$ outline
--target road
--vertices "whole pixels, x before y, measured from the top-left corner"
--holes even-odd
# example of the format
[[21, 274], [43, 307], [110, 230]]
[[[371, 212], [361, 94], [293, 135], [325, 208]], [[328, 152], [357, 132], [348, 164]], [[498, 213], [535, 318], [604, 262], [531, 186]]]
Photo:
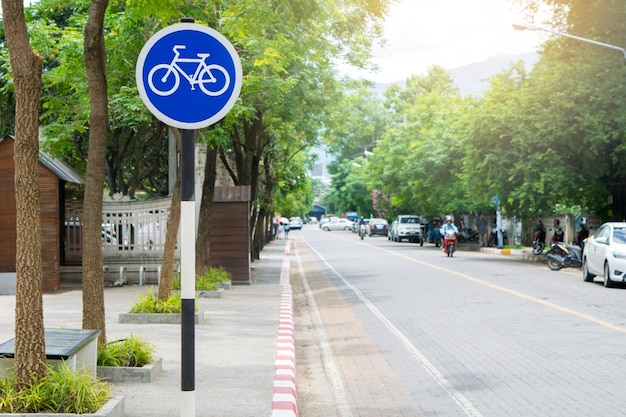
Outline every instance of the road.
[[450, 259], [431, 244], [392, 243], [382, 236], [361, 240], [351, 232], [324, 232], [311, 224], [292, 234], [291, 272], [296, 302], [296, 337], [298, 360], [298, 404], [300, 417], [439, 416], [454, 417], [551, 416], [623, 416], [626, 405], [624, 394], [626, 361], [626, 313], [624, 306], [625, 288], [605, 289], [599, 279], [593, 284], [583, 282], [580, 270], [550, 271], [545, 265], [512, 261], [508, 257], [461, 250]]

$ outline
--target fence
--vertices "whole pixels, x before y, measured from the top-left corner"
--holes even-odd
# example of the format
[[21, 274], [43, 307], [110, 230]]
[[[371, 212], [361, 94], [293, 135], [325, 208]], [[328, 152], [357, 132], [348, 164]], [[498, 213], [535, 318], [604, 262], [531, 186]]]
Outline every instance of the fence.
[[[171, 202], [170, 198], [149, 201], [104, 202], [102, 217], [102, 237], [103, 255], [106, 261], [107, 257], [118, 257], [123, 254], [127, 258], [148, 256], [153, 257], [161, 257], [163, 253], [165, 244], [167, 224]], [[66, 264], [75, 264], [80, 261], [82, 250], [82, 208], [66, 208], [65, 219], [65, 256]]]

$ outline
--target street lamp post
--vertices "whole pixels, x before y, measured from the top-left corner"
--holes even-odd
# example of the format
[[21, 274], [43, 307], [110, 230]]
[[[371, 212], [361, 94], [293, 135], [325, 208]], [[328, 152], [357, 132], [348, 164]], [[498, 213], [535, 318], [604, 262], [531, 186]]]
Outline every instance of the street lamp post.
[[525, 30], [538, 31], [543, 31], [555, 34], [561, 36], [569, 38], [603, 47], [604, 47], [619, 51], [623, 54], [626, 60], [626, 48], [600, 42], [589, 39], [555, 31], [545, 28], [533, 25], [527, 24], [512, 24], [513, 28], [521, 31]]

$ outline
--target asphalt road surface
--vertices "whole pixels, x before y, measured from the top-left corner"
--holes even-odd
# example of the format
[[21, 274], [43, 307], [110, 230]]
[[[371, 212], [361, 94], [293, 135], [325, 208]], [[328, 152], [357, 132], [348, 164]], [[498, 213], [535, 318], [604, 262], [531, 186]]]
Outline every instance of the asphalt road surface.
[[296, 340], [298, 355], [298, 404], [300, 417], [439, 416], [453, 417], [566, 416], [626, 416], [626, 316], [624, 288], [607, 289], [599, 282], [585, 283], [579, 270], [550, 271], [545, 265], [515, 261], [505, 256], [462, 250], [449, 259], [435, 245], [390, 242], [384, 237], [368, 237], [362, 242], [355, 233], [341, 231], [325, 232], [313, 225], [306, 225], [302, 230], [292, 233], [291, 270], [296, 300]]

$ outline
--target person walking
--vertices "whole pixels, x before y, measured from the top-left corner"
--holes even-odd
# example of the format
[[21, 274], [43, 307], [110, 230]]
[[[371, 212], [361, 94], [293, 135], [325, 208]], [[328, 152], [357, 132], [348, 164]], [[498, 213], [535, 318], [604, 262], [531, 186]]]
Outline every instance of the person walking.
[[482, 247], [486, 247], [488, 243], [487, 228], [488, 223], [482, 212], [480, 212], [476, 221], [476, 229], [479, 235], [480, 241], [480, 243]]

